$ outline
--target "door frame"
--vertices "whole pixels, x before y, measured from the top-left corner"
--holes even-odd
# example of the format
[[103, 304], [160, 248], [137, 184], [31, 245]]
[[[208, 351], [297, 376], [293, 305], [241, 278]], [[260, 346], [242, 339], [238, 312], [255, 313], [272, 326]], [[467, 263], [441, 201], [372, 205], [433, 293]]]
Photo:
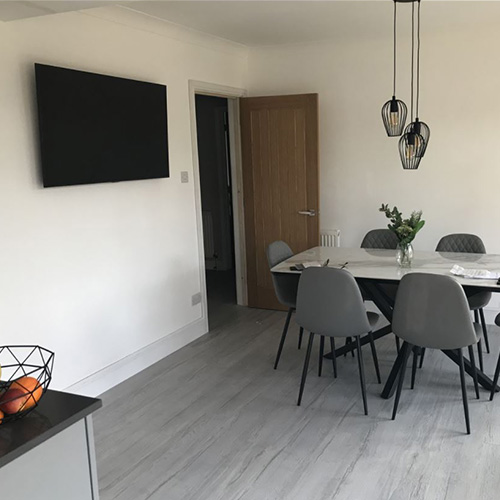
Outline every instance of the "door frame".
[[232, 182], [233, 226], [234, 235], [235, 269], [237, 304], [247, 306], [247, 284], [246, 261], [244, 215], [241, 145], [239, 110], [239, 98], [247, 96], [247, 90], [238, 88], [189, 79], [189, 98], [194, 189], [200, 277], [200, 283], [202, 295], [202, 316], [205, 320], [208, 328], [208, 316], [205, 260], [203, 234], [201, 190], [197, 136], [196, 111], [195, 95], [198, 94], [226, 98], [228, 102], [228, 117], [230, 148], [230, 159]]

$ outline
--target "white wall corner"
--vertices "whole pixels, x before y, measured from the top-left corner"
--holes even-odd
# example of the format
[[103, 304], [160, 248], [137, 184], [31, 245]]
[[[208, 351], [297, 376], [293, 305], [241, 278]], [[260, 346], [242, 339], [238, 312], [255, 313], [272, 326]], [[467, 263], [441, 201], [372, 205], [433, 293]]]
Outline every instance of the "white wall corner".
[[207, 319], [203, 317], [167, 335], [155, 342], [127, 356], [82, 380], [66, 388], [66, 391], [91, 397], [97, 397], [112, 388], [178, 350], [200, 337], [208, 332], [208, 324]]

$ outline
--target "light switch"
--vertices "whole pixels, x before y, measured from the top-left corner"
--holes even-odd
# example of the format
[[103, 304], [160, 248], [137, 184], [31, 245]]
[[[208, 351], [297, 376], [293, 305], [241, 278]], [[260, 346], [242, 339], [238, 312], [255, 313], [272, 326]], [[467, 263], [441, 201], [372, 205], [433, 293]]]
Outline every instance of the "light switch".
[[192, 306], [196, 305], [202, 302], [202, 296], [200, 291], [192, 296]]
[[189, 182], [188, 171], [181, 171], [181, 183], [187, 183]]

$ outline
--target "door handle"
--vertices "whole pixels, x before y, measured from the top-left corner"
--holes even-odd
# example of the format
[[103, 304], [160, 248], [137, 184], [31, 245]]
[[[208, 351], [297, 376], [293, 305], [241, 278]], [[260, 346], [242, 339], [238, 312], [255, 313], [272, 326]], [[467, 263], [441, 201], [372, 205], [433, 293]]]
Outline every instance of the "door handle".
[[313, 209], [308, 210], [298, 211], [298, 214], [302, 215], [306, 215], [312, 217], [316, 216], [316, 211]]

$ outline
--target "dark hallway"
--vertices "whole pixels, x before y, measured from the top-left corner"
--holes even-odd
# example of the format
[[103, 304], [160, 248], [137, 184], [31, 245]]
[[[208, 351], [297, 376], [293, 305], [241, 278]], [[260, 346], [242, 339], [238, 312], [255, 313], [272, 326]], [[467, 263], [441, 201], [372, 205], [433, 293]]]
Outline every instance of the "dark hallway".
[[212, 96], [196, 95], [196, 118], [202, 206], [203, 228], [209, 319], [211, 326], [218, 309], [228, 304], [236, 304], [236, 299], [232, 197], [231, 170], [230, 165], [227, 99]]

